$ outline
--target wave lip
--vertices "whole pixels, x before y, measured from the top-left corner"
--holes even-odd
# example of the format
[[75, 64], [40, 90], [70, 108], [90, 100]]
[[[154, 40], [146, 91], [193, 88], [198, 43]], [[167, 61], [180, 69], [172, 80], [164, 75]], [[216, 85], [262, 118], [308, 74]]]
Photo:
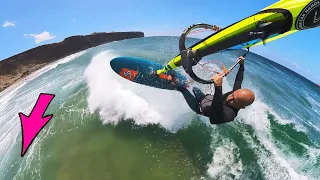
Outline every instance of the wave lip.
[[96, 55], [86, 70], [85, 74], [89, 89], [88, 103], [88, 107], [91, 113], [97, 110], [103, 120], [103, 123], [107, 123], [116, 124], [123, 119], [130, 119], [134, 120], [136, 124], [140, 125], [155, 124], [160, 124], [169, 130], [173, 130], [178, 123], [181, 124], [177, 119], [183, 114], [185, 113], [188, 108], [182, 98], [177, 99], [176, 97], [181, 95], [177, 92], [154, 88], [131, 82], [121, 77], [112, 70], [109, 63], [114, 58], [118, 56], [111, 51], [106, 51]]

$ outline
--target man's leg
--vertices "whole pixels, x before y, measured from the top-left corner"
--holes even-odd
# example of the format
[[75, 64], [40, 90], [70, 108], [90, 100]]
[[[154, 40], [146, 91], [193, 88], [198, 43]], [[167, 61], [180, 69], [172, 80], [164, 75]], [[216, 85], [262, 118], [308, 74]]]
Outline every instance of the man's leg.
[[195, 95], [195, 96], [197, 100], [198, 103], [202, 98], [202, 97], [206, 96], [205, 95], [199, 88], [195, 87], [194, 86], [192, 90]]
[[180, 86], [176, 88], [176, 89], [182, 93], [187, 103], [191, 109], [195, 112], [197, 112], [198, 98], [197, 98], [189, 92], [189, 90], [184, 87]]
[[[199, 100], [199, 96], [198, 98], [197, 95], [201, 95], [201, 93], [203, 94], [200, 89], [196, 88], [195, 87], [193, 91], [195, 95], [192, 95], [189, 90], [185, 87], [181, 85], [177, 79], [175, 79], [174, 75], [169, 75], [168, 78], [169, 76], [168, 80], [169, 80], [171, 85], [178, 91], [180, 91], [183, 95], [187, 103], [192, 110], [197, 113], [197, 108]], [[194, 92], [196, 91], [197, 93]]]

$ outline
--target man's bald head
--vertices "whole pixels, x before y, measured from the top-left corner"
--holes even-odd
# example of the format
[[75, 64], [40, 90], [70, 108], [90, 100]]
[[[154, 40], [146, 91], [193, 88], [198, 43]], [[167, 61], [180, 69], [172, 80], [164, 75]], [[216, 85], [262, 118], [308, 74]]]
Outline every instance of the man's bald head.
[[239, 109], [244, 108], [249, 105], [253, 103], [255, 99], [255, 95], [254, 94], [251, 90], [247, 89], [240, 89], [235, 91], [227, 97], [227, 104], [231, 106]]

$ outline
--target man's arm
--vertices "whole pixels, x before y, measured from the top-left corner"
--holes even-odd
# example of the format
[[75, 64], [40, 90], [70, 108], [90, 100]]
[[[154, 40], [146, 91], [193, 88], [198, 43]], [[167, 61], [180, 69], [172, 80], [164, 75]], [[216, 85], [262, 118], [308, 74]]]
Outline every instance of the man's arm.
[[242, 59], [239, 63], [239, 66], [240, 64], [238, 72], [236, 76], [235, 82], [233, 88], [234, 91], [239, 89], [241, 88], [242, 80], [243, 82], [244, 72], [244, 57], [243, 60]]
[[208, 113], [211, 125], [212, 124], [219, 124], [232, 121], [235, 117], [235, 113], [234, 112], [229, 110], [223, 105], [222, 86], [222, 82], [223, 74], [221, 73], [214, 76], [213, 79], [215, 83], [215, 91], [211, 105], [211, 106], [209, 110], [210, 112]]
[[220, 124], [233, 121], [236, 115], [235, 115], [234, 111], [230, 110], [223, 106], [223, 100], [222, 91], [222, 87], [220, 86], [215, 86], [215, 92], [212, 103], [210, 109], [209, 115], [209, 119], [211, 124]]

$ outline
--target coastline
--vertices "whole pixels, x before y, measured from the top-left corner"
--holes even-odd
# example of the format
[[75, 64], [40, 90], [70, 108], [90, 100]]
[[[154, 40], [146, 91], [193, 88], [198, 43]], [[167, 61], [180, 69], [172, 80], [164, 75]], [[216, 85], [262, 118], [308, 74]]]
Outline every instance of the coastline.
[[23, 83], [26, 77], [32, 75], [38, 71], [57, 62], [57, 61], [68, 57], [74, 54], [84, 51], [88, 49], [108, 43], [128, 39], [135, 38], [144, 37], [144, 32], [113, 32], [109, 33], [103, 32], [101, 33], [93, 33], [89, 35], [81, 36], [71, 36], [66, 38], [61, 42], [43, 45], [36, 47], [0, 61], [0, 97], [8, 88], [12, 90], [11, 86], [16, 87]]
[[[32, 80], [37, 77], [50, 70], [54, 68], [52, 68], [56, 63], [57, 65], [61, 64], [69, 62], [69, 61], [65, 62], [59, 62], [68, 58], [72, 59], [70, 61], [71, 61], [77, 57], [78, 57], [86, 53], [87, 51], [88, 50], [84, 50], [79, 52], [78, 52], [57, 60], [58, 61], [51, 62], [38, 69], [22, 78], [20, 78], [15, 82], [5, 89], [1, 91], [0, 92], [0, 100], [1, 100], [3, 95], [7, 93], [5, 92], [11, 91], [15, 91], [17, 90], [25, 84], [23, 83], [25, 83]], [[27, 80], [24, 78], [28, 77], [28, 79]]]

